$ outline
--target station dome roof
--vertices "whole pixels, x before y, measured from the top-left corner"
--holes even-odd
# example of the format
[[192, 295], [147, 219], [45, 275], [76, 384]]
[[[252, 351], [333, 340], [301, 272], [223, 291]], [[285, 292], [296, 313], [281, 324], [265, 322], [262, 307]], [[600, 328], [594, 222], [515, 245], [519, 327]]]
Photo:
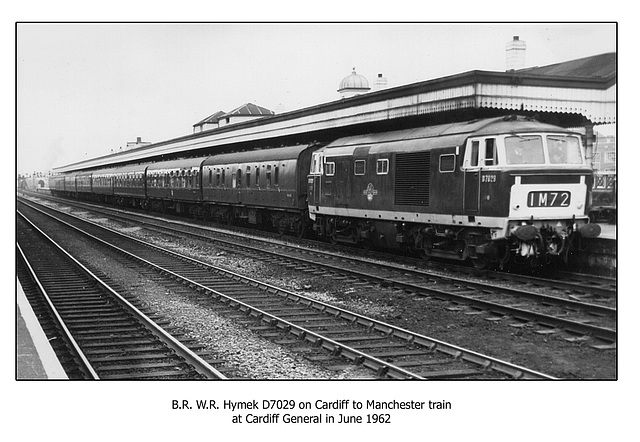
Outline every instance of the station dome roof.
[[351, 74], [341, 80], [339, 87], [338, 92], [341, 92], [347, 90], [370, 90], [369, 83], [367, 79], [363, 76], [356, 73], [355, 68], [354, 68]]

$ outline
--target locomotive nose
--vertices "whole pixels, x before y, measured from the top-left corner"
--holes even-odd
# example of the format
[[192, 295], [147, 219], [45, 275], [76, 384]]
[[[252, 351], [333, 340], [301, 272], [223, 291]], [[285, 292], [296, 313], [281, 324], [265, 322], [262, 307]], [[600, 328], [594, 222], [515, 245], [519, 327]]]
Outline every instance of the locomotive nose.
[[586, 224], [579, 229], [580, 234], [584, 237], [587, 238], [594, 238], [599, 236], [601, 232], [601, 226], [597, 224], [589, 223], [590, 224]]

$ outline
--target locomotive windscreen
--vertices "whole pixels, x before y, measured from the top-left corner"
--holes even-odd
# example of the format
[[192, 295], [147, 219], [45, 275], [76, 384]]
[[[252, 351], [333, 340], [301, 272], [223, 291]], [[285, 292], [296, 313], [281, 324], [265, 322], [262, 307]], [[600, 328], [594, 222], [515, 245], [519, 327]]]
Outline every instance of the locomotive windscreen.
[[429, 206], [431, 159], [431, 152], [418, 152], [416, 153], [400, 153], [396, 154], [395, 186], [395, 205], [425, 206]]

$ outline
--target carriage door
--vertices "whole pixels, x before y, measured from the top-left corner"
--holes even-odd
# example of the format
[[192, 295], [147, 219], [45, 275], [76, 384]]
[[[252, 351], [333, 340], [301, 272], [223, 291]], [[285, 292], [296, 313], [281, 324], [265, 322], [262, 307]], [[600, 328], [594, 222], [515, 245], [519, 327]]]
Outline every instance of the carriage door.
[[464, 186], [463, 209], [465, 213], [471, 212], [476, 213], [479, 209], [480, 174], [481, 172], [479, 165], [479, 148], [480, 144], [479, 140], [473, 140], [468, 142], [467, 147], [465, 150], [464, 168]]

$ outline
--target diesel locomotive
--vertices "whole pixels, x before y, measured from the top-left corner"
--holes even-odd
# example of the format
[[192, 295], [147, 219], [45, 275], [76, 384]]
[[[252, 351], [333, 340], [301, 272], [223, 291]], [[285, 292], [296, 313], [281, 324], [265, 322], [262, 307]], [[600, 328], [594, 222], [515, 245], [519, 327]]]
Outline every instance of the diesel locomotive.
[[589, 207], [594, 175], [586, 160], [580, 134], [524, 117], [509, 116], [345, 137], [321, 144], [300, 145], [127, 166], [69, 174], [58, 178], [51, 187], [53, 193], [105, 202], [136, 206], [157, 211], [170, 211], [232, 223], [241, 220], [251, 225], [271, 226], [282, 232], [312, 233], [330, 241], [417, 253], [426, 258], [435, 257], [472, 261], [476, 267], [501, 267], [513, 262], [533, 266], [568, 259], [572, 245], [578, 236], [595, 237], [600, 234], [599, 225], [589, 223]]

